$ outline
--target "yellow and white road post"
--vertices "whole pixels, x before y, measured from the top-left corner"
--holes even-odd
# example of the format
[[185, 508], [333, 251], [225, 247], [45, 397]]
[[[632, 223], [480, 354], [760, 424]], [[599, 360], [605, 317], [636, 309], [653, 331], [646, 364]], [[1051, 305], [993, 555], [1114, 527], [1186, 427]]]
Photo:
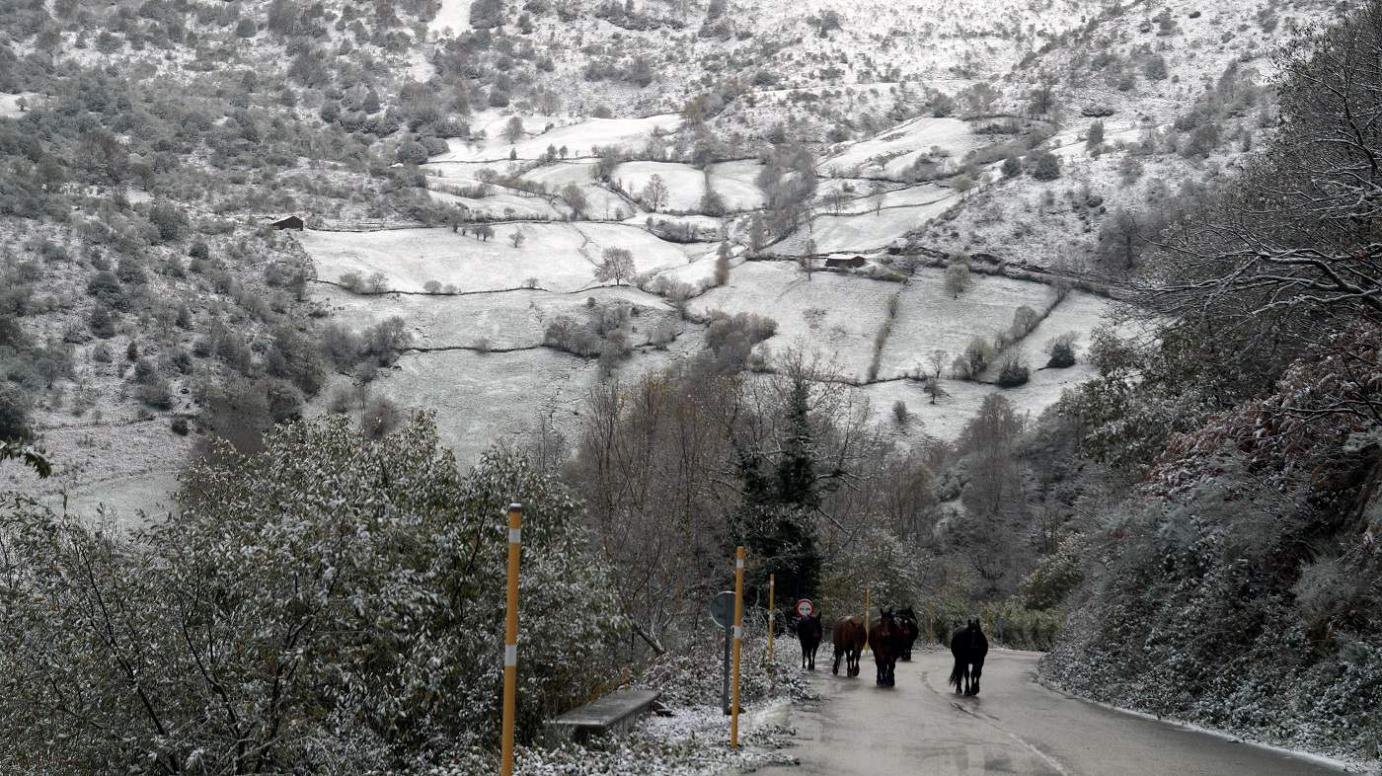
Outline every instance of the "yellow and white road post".
[[730, 746], [737, 749], [739, 745], [739, 725], [740, 671], [743, 611], [743, 593], [746, 550], [742, 545], [736, 549], [735, 572], [735, 595], [732, 650], [732, 673], [730, 706], [731, 714]]
[[505, 633], [501, 760], [501, 776], [512, 776], [513, 768], [516, 711], [518, 610], [522, 507], [520, 503], [511, 503], [507, 511], [508, 525], [507, 617]]
[[772, 662], [773, 656], [774, 644], [775, 596], [775, 574], [770, 574], [769, 587], [769, 595], [767, 625], [768, 626], [767, 645], [767, 660]]

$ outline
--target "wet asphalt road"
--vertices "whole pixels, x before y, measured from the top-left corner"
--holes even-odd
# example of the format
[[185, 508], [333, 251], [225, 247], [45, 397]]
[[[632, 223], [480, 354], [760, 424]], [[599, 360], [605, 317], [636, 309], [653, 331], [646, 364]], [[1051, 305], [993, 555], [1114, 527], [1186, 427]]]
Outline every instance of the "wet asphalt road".
[[787, 751], [801, 759], [800, 767], [773, 767], [759, 772], [782, 776], [974, 776], [982, 773], [1024, 776], [1336, 776], [1342, 771], [1267, 750], [1113, 711], [1055, 693], [1034, 681], [1038, 654], [992, 649], [985, 666], [980, 697], [958, 697], [946, 684], [951, 664], [949, 654], [936, 651], [917, 652], [912, 663], [898, 663], [896, 688], [875, 688], [872, 656], [866, 652], [859, 680], [832, 677], [827, 646], [813, 681], [825, 700], [794, 710], [791, 721], [799, 742]]

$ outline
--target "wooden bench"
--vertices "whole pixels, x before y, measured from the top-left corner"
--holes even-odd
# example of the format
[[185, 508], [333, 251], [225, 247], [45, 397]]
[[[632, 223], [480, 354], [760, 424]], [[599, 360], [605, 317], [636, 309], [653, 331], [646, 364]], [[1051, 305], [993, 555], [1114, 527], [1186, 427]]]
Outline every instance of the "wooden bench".
[[548, 738], [554, 742], [567, 741], [583, 741], [591, 735], [625, 729], [642, 714], [650, 710], [661, 694], [652, 690], [626, 689], [617, 691], [565, 713], [547, 723]]

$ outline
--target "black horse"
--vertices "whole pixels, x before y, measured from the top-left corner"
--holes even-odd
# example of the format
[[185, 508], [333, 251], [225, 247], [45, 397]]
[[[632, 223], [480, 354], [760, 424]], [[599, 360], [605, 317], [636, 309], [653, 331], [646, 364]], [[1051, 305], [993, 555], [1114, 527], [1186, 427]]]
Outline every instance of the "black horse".
[[915, 612], [912, 607], [899, 609], [896, 616], [898, 624], [902, 631], [902, 639], [900, 659], [905, 662], [910, 662], [914, 644], [919, 635], [919, 627]]
[[802, 668], [814, 671], [817, 650], [822, 640], [823, 628], [820, 613], [799, 619], [796, 629], [802, 652]]
[[988, 650], [988, 643], [978, 620], [970, 619], [965, 629], [955, 632], [951, 639], [951, 650], [955, 660], [954, 667], [949, 678], [949, 683], [954, 686], [957, 694], [962, 693], [967, 696], [978, 696], [980, 689], [980, 681], [984, 660]]
[[873, 652], [877, 671], [876, 682], [878, 686], [891, 687], [895, 685], [895, 664], [902, 650], [904, 635], [892, 609], [880, 610], [880, 617], [868, 630], [868, 643]]

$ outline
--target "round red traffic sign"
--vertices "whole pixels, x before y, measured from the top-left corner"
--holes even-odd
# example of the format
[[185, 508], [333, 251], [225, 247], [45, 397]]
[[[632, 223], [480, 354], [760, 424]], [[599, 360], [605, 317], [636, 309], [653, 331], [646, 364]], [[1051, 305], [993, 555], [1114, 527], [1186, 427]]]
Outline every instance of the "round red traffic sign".
[[815, 606], [811, 600], [802, 598], [796, 602], [795, 610], [799, 617], [806, 618], [812, 616], [815, 612]]

